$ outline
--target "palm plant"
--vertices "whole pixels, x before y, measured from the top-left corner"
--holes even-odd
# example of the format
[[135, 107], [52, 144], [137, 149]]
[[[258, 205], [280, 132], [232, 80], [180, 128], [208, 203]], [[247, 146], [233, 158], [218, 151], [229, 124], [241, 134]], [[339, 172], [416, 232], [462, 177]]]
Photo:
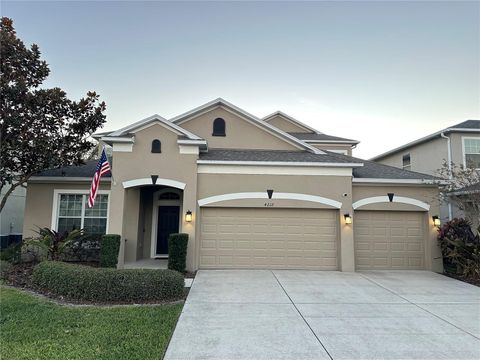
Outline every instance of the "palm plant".
[[54, 261], [59, 260], [61, 255], [67, 246], [78, 240], [84, 236], [84, 231], [80, 229], [74, 229], [69, 232], [68, 231], [60, 232], [44, 227], [35, 232], [40, 236], [33, 238], [25, 239], [24, 244], [27, 247], [32, 246], [40, 249], [47, 253], [47, 258]]

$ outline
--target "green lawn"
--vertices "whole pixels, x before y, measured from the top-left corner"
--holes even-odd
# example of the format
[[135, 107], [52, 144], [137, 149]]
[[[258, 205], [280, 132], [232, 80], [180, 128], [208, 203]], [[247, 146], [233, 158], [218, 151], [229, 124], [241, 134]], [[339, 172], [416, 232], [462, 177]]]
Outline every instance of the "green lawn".
[[15, 289], [0, 287], [0, 356], [1, 360], [14, 359], [150, 359], [162, 359], [182, 308], [182, 304], [155, 306], [126, 306], [113, 308], [97, 307], [78, 307], [60, 306]]

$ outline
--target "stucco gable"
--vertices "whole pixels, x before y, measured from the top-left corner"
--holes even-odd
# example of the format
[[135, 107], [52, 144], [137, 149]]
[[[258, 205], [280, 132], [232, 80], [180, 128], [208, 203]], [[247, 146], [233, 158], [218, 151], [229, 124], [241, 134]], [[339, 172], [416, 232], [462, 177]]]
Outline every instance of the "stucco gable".
[[[226, 101], [224, 99], [218, 98], [185, 113], [170, 119], [171, 122], [197, 134], [209, 141], [209, 146], [217, 147], [216, 142], [228, 148], [256, 148], [258, 145], [262, 149], [266, 147], [265, 141], [270, 142], [273, 137], [280, 140], [272, 149], [291, 149], [306, 150], [315, 153], [322, 153], [322, 151], [304, 142], [249, 113]], [[235, 142], [231, 143], [227, 141], [215, 141], [219, 138], [211, 138], [213, 118], [204, 115], [206, 114], [215, 115], [214, 110], [224, 115], [229, 113], [228, 117], [238, 123], [243, 122], [249, 124], [243, 126], [245, 132], [238, 135], [244, 137], [245, 143]], [[264, 141], [258, 144], [247, 143], [252, 137], [261, 136]]]
[[320, 132], [315, 129], [284, 113], [280, 111], [277, 111], [263, 118], [262, 120], [286, 132], [291, 133], [309, 133], [316, 134]]

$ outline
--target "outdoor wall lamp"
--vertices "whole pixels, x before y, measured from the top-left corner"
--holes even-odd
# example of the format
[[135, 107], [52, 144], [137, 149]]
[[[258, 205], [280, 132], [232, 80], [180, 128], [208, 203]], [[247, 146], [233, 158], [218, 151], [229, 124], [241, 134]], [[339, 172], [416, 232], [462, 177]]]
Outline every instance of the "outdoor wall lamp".
[[185, 221], [188, 222], [192, 222], [192, 212], [189, 210], [188, 210], [185, 215]]
[[345, 224], [352, 224], [352, 218], [349, 213], [345, 213], [347, 214], [344, 214]]
[[441, 219], [440, 221], [439, 216], [435, 215], [436, 216], [432, 216], [432, 218], [434, 226], [435, 226], [439, 227], [441, 224]]

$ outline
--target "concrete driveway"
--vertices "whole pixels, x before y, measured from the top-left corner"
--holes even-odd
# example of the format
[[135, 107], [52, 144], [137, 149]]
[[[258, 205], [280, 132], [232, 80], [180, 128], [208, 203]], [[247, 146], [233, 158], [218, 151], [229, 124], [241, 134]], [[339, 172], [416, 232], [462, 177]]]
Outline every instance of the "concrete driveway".
[[480, 359], [480, 288], [427, 271], [378, 271], [353, 273], [282, 270], [278, 271], [258, 270], [219, 270], [198, 272], [165, 356], [166, 360], [209, 359], [233, 360], [238, 359], [296, 359], [437, 359]]

